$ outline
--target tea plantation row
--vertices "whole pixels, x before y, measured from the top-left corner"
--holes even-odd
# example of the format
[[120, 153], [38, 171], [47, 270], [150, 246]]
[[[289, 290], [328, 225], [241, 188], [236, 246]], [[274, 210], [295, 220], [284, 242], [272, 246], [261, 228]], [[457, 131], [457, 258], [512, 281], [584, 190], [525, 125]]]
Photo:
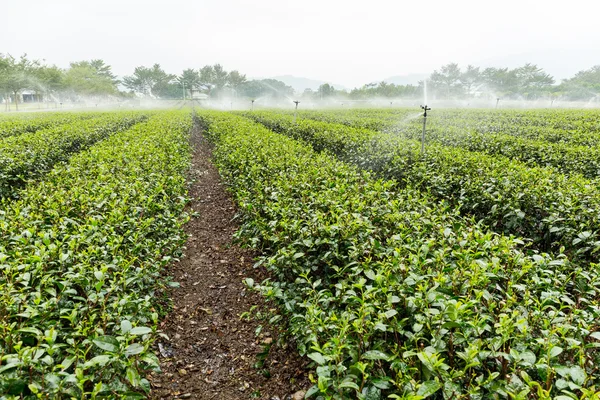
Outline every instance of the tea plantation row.
[[[530, 166], [550, 166], [565, 174], [581, 174], [589, 178], [596, 178], [600, 176], [600, 133], [587, 130], [583, 127], [576, 131], [533, 125], [522, 125], [533, 121], [519, 119], [489, 126], [475, 118], [479, 116], [485, 120], [490, 119], [490, 124], [497, 124], [493, 111], [463, 112], [438, 110], [429, 114], [426, 141], [455, 147], [459, 147], [492, 155], [500, 155], [521, 161]], [[352, 127], [372, 129], [409, 139], [421, 140], [422, 130], [422, 119], [418, 113], [396, 113], [366, 110], [361, 112], [303, 112], [301, 116], [326, 122], [341, 123]], [[592, 120], [600, 127], [600, 115], [590, 110], [589, 116], [580, 118], [584, 121]], [[561, 118], [559, 114], [547, 117], [555, 120]], [[505, 111], [497, 118], [502, 122], [501, 116], [509, 112]], [[523, 133], [525, 128], [529, 133]]]
[[93, 117], [101, 114], [99, 113], [74, 113], [61, 112], [57, 113], [32, 113], [4, 116], [0, 116], [0, 139], [25, 133], [34, 132], [38, 130]]
[[[501, 112], [499, 120], [473, 121], [472, 113], [448, 112], [447, 131], [433, 130], [439, 137], [421, 154], [418, 140], [377, 131], [398, 114], [390, 109], [346, 112], [312, 113], [344, 124], [302, 119], [296, 125], [290, 116], [272, 112], [230, 113], [199, 111], [193, 118], [188, 111], [117, 113], [38, 117], [0, 142], [0, 398], [145, 398], [151, 389], [145, 375], [160, 365], [152, 349], [165, 302], [166, 266], [179, 255], [185, 240], [187, 189], [185, 176], [191, 161], [189, 137], [194, 117], [214, 146], [214, 161], [240, 209], [240, 239], [259, 253], [258, 266], [269, 270], [269, 280], [245, 283], [279, 305], [274, 321], [281, 318], [299, 352], [312, 360], [312, 385], [306, 397], [325, 399], [369, 399], [600, 398], [600, 242], [598, 181], [555, 167], [539, 167], [483, 149], [468, 148], [469, 135], [450, 140], [452, 126], [471, 118], [477, 129], [502, 130], [514, 123], [518, 143], [530, 130], [574, 130], [581, 140], [592, 140], [600, 129], [578, 113], [560, 113], [550, 121], [551, 113]], [[575, 142], [553, 140], [539, 137], [536, 145], [574, 147]], [[371, 129], [357, 127], [361, 118]], [[506, 131], [489, 136], [507, 138]]]
[[[36, 398], [145, 398], [150, 386], [145, 377], [148, 370], [158, 368], [158, 360], [150, 348], [156, 333], [163, 289], [167, 283], [164, 268], [178, 254], [185, 239], [182, 227], [187, 218], [184, 209], [187, 189], [184, 175], [190, 163], [188, 136], [193, 121], [188, 111], [155, 113], [145, 121], [138, 115], [125, 118], [120, 114], [86, 122], [88, 130], [50, 131], [47, 137], [60, 141], [71, 134], [80, 135], [84, 141], [97, 134], [106, 138], [110, 133], [119, 132], [53, 168], [40, 181], [22, 188], [18, 200], [4, 199], [0, 204], [0, 396], [7, 399]], [[40, 139], [31, 151], [51, 149]]]
[[6, 138], [0, 141], [0, 198], [16, 196], [19, 189], [23, 187], [29, 179], [35, 178], [49, 170], [58, 162], [65, 161], [72, 155], [115, 133], [122, 131], [141, 121], [147, 119], [147, 115], [139, 112], [116, 112], [85, 119], [75, 119], [72, 123], [61, 124], [34, 132]]
[[589, 180], [577, 175], [568, 177], [551, 168], [529, 167], [520, 162], [499, 156], [491, 156], [458, 148], [434, 144], [427, 145], [425, 154], [421, 154], [419, 142], [369, 130], [354, 128], [343, 125], [303, 119], [294, 124], [291, 116], [268, 112], [245, 113], [245, 115], [276, 131], [310, 143], [316, 151], [325, 150], [346, 161], [375, 172], [384, 177], [397, 180], [400, 185], [413, 187], [459, 207], [464, 215], [473, 215], [491, 229], [531, 240], [534, 248], [544, 251], [560, 252], [563, 246], [573, 258], [596, 262], [600, 259], [600, 190], [597, 180]]
[[[241, 237], [264, 255], [258, 263], [273, 273], [265, 283], [246, 282], [280, 304], [300, 351], [314, 361], [314, 385], [306, 395], [327, 399], [432, 398], [475, 399], [503, 397], [518, 398], [591, 398], [599, 395], [600, 269], [597, 264], [580, 265], [559, 254], [554, 256], [528, 251], [517, 238], [492, 233], [471, 219], [463, 217], [447, 203], [438, 203], [439, 196], [375, 176], [301, 142], [273, 132], [245, 118], [219, 113], [201, 113], [199, 117], [215, 147], [215, 161], [243, 214]], [[337, 146], [327, 147], [340, 156], [355, 139], [315, 130], [314, 136], [303, 136], [320, 150], [337, 140]], [[298, 133], [289, 126], [284, 132]]]

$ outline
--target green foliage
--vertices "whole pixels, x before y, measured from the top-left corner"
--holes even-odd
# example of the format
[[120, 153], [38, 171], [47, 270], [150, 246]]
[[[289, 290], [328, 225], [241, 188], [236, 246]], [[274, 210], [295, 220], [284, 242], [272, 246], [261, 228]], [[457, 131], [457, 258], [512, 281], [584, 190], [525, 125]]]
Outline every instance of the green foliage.
[[238, 94], [241, 96], [256, 99], [261, 97], [274, 100], [282, 100], [286, 98], [286, 96], [292, 96], [294, 92], [293, 88], [278, 80], [272, 79], [263, 79], [261, 80], [253, 80], [245, 82], [238, 87]]
[[[579, 111], [567, 110], [504, 111], [490, 110], [438, 110], [428, 115], [426, 141], [494, 155], [500, 155], [521, 161], [530, 166], [546, 166], [553, 167], [565, 174], [581, 174], [590, 179], [600, 177], [600, 113], [594, 110]], [[422, 133], [422, 120], [407, 110], [353, 110], [334, 112], [304, 111], [300, 115], [312, 119], [377, 130], [411, 139], [420, 140]]]
[[193, 69], [185, 69], [179, 77], [177, 77], [177, 81], [181, 87], [183, 92], [184, 87], [186, 92], [192, 90], [198, 90], [201, 88], [201, 84], [199, 72]]
[[434, 70], [429, 79], [430, 89], [437, 89], [436, 94], [440, 95], [440, 97], [450, 98], [462, 94], [463, 89], [461, 79], [462, 73], [457, 63], [450, 63], [449, 64], [442, 66], [439, 71]]
[[31, 77], [35, 75], [36, 70], [40, 67], [40, 62], [36, 60], [32, 60], [28, 59], [26, 54], [24, 54], [18, 59], [8, 53], [6, 56], [0, 54], [0, 90], [8, 94], [12, 94], [15, 101], [16, 110], [18, 110], [18, 94], [32, 84], [32, 80]]
[[183, 174], [189, 165], [190, 153], [187, 138], [191, 125], [190, 114], [179, 112], [159, 114], [71, 158], [68, 164], [56, 166], [38, 185], [26, 187], [18, 201], [3, 202], [0, 214], [0, 395], [7, 399], [60, 398], [140, 398], [151, 389], [144, 376], [148, 370], [158, 368], [158, 361], [150, 348], [155, 337], [158, 317], [156, 299], [166, 283], [161, 270], [178, 251], [185, 239], [183, 231], [186, 186]]
[[[427, 141], [440, 140], [448, 136], [458, 136], [462, 139], [468, 139], [468, 135], [509, 136], [517, 139], [574, 146], [600, 147], [600, 112], [596, 110], [560, 110], [556, 109], [518, 110], [454, 109], [437, 109], [428, 114], [427, 129]], [[422, 112], [417, 112], [413, 109], [352, 109], [350, 110], [323, 111], [303, 110], [299, 111], [299, 115], [312, 119], [385, 132], [408, 138], [414, 138], [422, 133]]]
[[157, 97], [172, 98], [181, 96], [181, 92], [178, 88], [179, 86], [173, 82], [176, 78], [176, 76], [165, 72], [159, 64], [154, 64], [151, 68], [142, 66], [135, 68], [133, 75], [124, 77], [123, 80], [123, 85], [130, 90], [147, 95], [152, 95]]
[[490, 156], [457, 148], [450, 148], [437, 144], [427, 146], [425, 154], [420, 154], [420, 142], [364, 129], [351, 128], [343, 125], [305, 120], [295, 124], [289, 116], [265, 112], [246, 113], [246, 115], [277, 131], [308, 142], [318, 151], [327, 150], [344, 160], [373, 171], [385, 177], [397, 180], [400, 185], [413, 187], [460, 207], [462, 213], [472, 215], [494, 230], [526, 238], [532, 241], [535, 249], [560, 252], [563, 247], [573, 256], [596, 262], [600, 259], [600, 229], [598, 215], [600, 207], [600, 194], [597, 183], [578, 176], [567, 177], [550, 168], [530, 168], [522, 163], [498, 156]]
[[418, 86], [407, 84], [409, 85], [397, 85], [383, 81], [376, 84], [374, 83], [367, 84], [359, 88], [352, 89], [349, 94], [350, 99], [364, 99], [376, 97], [386, 97], [390, 98], [394, 97], [415, 98], [421, 98], [423, 94], [423, 88]]
[[57, 163], [68, 159], [72, 154], [87, 148], [99, 141], [108, 137], [112, 134], [125, 130], [137, 123], [146, 119], [148, 115], [138, 112], [118, 112], [114, 113], [100, 114], [96, 117], [88, 119], [82, 119], [71, 123], [60, 125], [30, 133], [8, 137], [0, 141], [0, 198], [16, 196], [17, 192], [29, 179], [36, 178], [50, 169]]
[[[204, 112], [199, 115], [216, 147], [215, 160], [243, 213], [241, 238], [265, 255], [258, 263], [272, 271], [272, 278], [260, 284], [253, 283], [264, 295], [279, 302], [302, 354], [314, 362], [313, 386], [306, 395], [329, 399], [406, 399], [441, 398], [447, 399], [520, 398], [573, 398], [598, 396], [599, 332], [600, 267], [595, 264], [580, 266], [562, 256], [523, 252], [520, 240], [487, 232], [472, 220], [461, 218], [457, 211], [427, 194], [408, 188], [400, 190], [396, 182], [377, 180], [372, 175], [341, 162], [326, 153], [317, 153], [309, 146], [277, 134], [247, 120], [226, 114]], [[352, 135], [343, 139], [351, 143]]]
[[51, 114], [43, 113], [32, 113], [11, 115], [0, 118], [0, 139], [12, 136], [16, 136], [25, 133], [31, 133], [39, 130], [80, 120], [91, 118], [98, 115], [97, 113], [76, 113], [56, 112]]
[[325, 98], [333, 96], [336, 92], [335, 88], [331, 85], [327, 83], [325, 83], [320, 85], [317, 91], [317, 93], [320, 98]]
[[64, 72], [64, 89], [71, 92], [73, 96], [79, 95], [90, 96], [115, 95], [118, 92], [116, 84], [118, 83], [115, 76], [112, 74], [110, 66], [104, 64], [103, 60], [93, 60], [89, 61], [74, 62], [70, 64], [70, 68]]
[[579, 71], [575, 76], [564, 81], [560, 86], [560, 90], [565, 93], [567, 97], [573, 100], [584, 100], [597, 99], [600, 92], [600, 65], [596, 65], [588, 70]]
[[534, 64], [528, 63], [515, 69], [489, 67], [482, 71], [477, 67], [469, 65], [465, 71], [461, 70], [457, 63], [449, 63], [434, 71], [430, 76], [428, 83], [429, 87], [438, 98], [457, 98], [472, 95], [477, 91], [487, 92], [491, 95], [513, 98], [523, 97], [529, 99], [539, 98], [549, 93], [554, 83], [554, 78], [548, 74], [541, 68]]
[[207, 65], [199, 69], [197, 73], [198, 77], [199, 88], [203, 89], [210, 95], [221, 94], [226, 86], [234, 90], [236, 96], [240, 94], [239, 90], [242, 89], [242, 93], [246, 92], [243, 88], [247, 82], [245, 74], [241, 74], [238, 70], [226, 71], [221, 64], [217, 64], [213, 65]]

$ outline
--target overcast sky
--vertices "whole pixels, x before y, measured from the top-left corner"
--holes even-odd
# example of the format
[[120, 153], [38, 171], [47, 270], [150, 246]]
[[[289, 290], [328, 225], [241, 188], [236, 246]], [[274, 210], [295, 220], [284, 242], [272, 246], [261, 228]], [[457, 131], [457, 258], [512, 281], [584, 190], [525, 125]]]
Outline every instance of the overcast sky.
[[516, 66], [528, 61], [539, 64], [556, 77], [563, 78], [600, 63], [600, 0], [431, 0], [427, 1], [385, 0], [253, 0], [4, 0], [0, 12], [0, 51], [17, 55], [26, 52], [33, 58], [45, 59], [47, 63], [67, 68], [69, 61], [103, 58], [119, 76], [131, 74], [135, 66], [159, 63], [170, 73], [180, 73], [183, 68], [198, 68], [206, 64], [221, 63], [227, 69], [237, 69], [251, 77], [266, 77], [287, 74], [323, 80], [352, 87], [398, 75], [430, 72], [448, 62], [486, 66]]

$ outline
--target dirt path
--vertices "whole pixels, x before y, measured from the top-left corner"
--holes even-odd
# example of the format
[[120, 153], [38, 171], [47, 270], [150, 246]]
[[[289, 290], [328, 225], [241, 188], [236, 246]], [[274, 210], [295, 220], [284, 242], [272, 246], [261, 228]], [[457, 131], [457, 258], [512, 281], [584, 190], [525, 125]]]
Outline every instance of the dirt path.
[[[242, 281], [247, 276], [261, 281], [258, 271], [252, 268], [254, 254], [231, 243], [236, 228], [234, 203], [224, 189], [217, 171], [211, 162], [211, 147], [196, 130], [193, 139], [195, 150], [193, 161], [193, 177], [195, 181], [189, 192], [192, 197], [191, 210], [199, 213], [187, 225], [188, 240], [184, 257], [181, 262], [174, 264], [170, 273], [181, 286], [170, 290], [174, 308], [162, 323], [161, 328], [170, 340], [161, 339], [158, 343], [158, 351], [163, 373], [150, 376], [154, 399], [169, 399], [182, 398], [215, 400], [252, 399], [287, 399], [292, 394], [308, 386], [304, 369], [305, 362], [296, 357], [294, 348], [283, 349], [277, 345], [277, 331], [266, 323], [259, 337], [254, 334], [259, 322], [241, 320], [239, 316], [255, 305], [267, 309], [260, 295], [247, 291]], [[270, 347], [269, 354], [262, 369], [253, 368], [259, 354]]]

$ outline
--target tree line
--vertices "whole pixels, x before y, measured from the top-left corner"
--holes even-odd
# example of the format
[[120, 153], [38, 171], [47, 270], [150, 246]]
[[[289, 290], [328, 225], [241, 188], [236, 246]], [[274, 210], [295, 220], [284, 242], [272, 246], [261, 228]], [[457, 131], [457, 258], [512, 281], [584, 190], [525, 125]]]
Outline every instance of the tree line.
[[273, 79], [249, 80], [237, 70], [227, 71], [219, 64], [205, 66], [198, 69], [186, 69], [179, 75], [168, 73], [157, 63], [150, 67], [142, 66], [136, 67], [131, 75], [118, 78], [113, 72], [111, 66], [101, 59], [71, 62], [68, 68], [62, 69], [54, 65], [47, 65], [39, 60], [31, 59], [25, 54], [18, 58], [8, 54], [0, 54], [0, 100], [7, 105], [14, 104], [17, 110], [23, 93], [27, 91], [33, 97], [33, 101], [52, 101], [56, 102], [79, 101], [86, 99], [98, 102], [109, 100], [131, 98], [137, 96], [161, 99], [172, 99], [191, 98], [200, 94], [210, 97], [218, 97], [225, 94], [229, 96], [245, 98], [271, 97], [277, 99], [293, 95], [293, 89], [282, 82]]
[[433, 71], [426, 81], [421, 81], [416, 85], [397, 85], [385, 82], [370, 83], [350, 91], [337, 91], [328, 84], [322, 85], [314, 95], [321, 97], [341, 96], [351, 99], [366, 99], [375, 97], [394, 98], [422, 98], [425, 84], [431, 98], [441, 99], [494, 98], [533, 100], [543, 98], [559, 98], [565, 100], [600, 100], [600, 65], [579, 72], [572, 77], [557, 84], [554, 78], [537, 65], [528, 63], [520, 67], [512, 69], [491, 67], [487, 68], [482, 68], [469, 65], [462, 70], [457, 63], [449, 63]]
[[[236, 70], [228, 71], [220, 64], [208, 65], [197, 69], [189, 68], [182, 71], [179, 75], [168, 73], [158, 64], [136, 67], [131, 75], [118, 78], [104, 60], [97, 59], [73, 62], [65, 69], [30, 58], [25, 54], [20, 57], [15, 57], [9, 54], [0, 54], [0, 98], [5, 104], [14, 103], [17, 107], [23, 92], [28, 91], [30, 101], [78, 101], [91, 98], [96, 101], [119, 98], [129, 98], [137, 96], [165, 99], [197, 98], [201, 96], [215, 98], [225, 95], [235, 98], [255, 99], [263, 97], [282, 100], [294, 95], [294, 89], [280, 81], [272, 79], [248, 80], [245, 75]], [[433, 99], [457, 99], [477, 97], [494, 97], [523, 99], [558, 98], [569, 100], [588, 100], [600, 98], [600, 65], [579, 72], [572, 77], [559, 83], [535, 63], [516, 68], [482, 68], [469, 65], [462, 70], [457, 63], [449, 63], [434, 71], [426, 81], [421, 81], [416, 85], [397, 85], [385, 82], [370, 83], [350, 91], [339, 91], [329, 84], [323, 84], [316, 91], [308, 90], [301, 94], [303, 98], [312, 100], [333, 97], [361, 100], [375, 97], [396, 98], [421, 98], [425, 84]]]

